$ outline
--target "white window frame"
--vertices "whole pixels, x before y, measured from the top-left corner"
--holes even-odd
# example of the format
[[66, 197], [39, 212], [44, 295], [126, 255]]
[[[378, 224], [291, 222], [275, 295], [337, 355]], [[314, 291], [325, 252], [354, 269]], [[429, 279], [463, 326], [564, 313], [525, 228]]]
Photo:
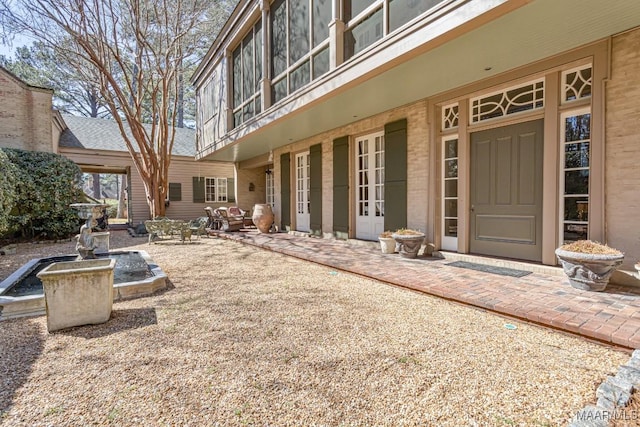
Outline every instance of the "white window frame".
[[[559, 139], [560, 143], [559, 181], [559, 240], [560, 244], [564, 244], [564, 223], [587, 227], [586, 238], [589, 238], [589, 220], [585, 221], [565, 220], [564, 216], [565, 212], [565, 170], [578, 170], [587, 168], [565, 169], [565, 145], [568, 143], [565, 141], [566, 133], [566, 123], [565, 119], [568, 117], [578, 116], [587, 114], [591, 115], [591, 135], [593, 128], [593, 115], [590, 105], [585, 107], [567, 110], [560, 113], [560, 132]], [[589, 161], [589, 181], [591, 180], [591, 167], [593, 160], [591, 155], [592, 141], [591, 137], [589, 141], [590, 146]], [[591, 183], [589, 182], [589, 193], [582, 196], [586, 197], [589, 207], [591, 203]], [[583, 195], [576, 194], [570, 196], [578, 197]]]
[[216, 203], [219, 202], [228, 202], [227, 187], [227, 178], [209, 177], [205, 177], [205, 202], [209, 203], [212, 202]]
[[[459, 167], [460, 145], [459, 140], [459, 136], [456, 132], [442, 137], [441, 140], [442, 154], [441, 158], [442, 162], [442, 175], [441, 192], [442, 198], [441, 211], [442, 215], [441, 226], [442, 233], [441, 231], [442, 240], [441, 245], [444, 250], [458, 251], [458, 242], [459, 230], [456, 230], [456, 236], [446, 236], [446, 221], [450, 219], [454, 219], [459, 222], [459, 216], [456, 211], [456, 217], [446, 216], [446, 206], [448, 200], [458, 200], [459, 196], [453, 197], [446, 197], [446, 182], [454, 180], [459, 182], [459, 169], [456, 177], [446, 177], [446, 165], [447, 161], [454, 160], [458, 162], [458, 169]], [[453, 140], [456, 140], [457, 150], [457, 157], [446, 157], [446, 143]]]
[[270, 205], [273, 208], [275, 208], [275, 184], [274, 173], [272, 169], [267, 169], [266, 176], [266, 203]]

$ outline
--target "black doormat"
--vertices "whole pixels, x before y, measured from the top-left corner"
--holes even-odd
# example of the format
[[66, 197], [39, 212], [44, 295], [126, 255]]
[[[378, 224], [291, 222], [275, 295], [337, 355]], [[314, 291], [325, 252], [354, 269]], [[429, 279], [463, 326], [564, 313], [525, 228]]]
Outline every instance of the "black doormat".
[[532, 273], [531, 271], [527, 271], [495, 266], [474, 263], [470, 262], [462, 261], [456, 261], [445, 265], [447, 265], [462, 268], [470, 269], [478, 271], [496, 274], [505, 276], [516, 277], [522, 277], [528, 275]]

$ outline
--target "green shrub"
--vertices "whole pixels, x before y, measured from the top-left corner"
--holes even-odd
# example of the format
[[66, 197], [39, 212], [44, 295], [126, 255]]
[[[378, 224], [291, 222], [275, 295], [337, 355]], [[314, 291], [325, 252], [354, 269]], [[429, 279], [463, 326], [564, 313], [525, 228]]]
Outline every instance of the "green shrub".
[[0, 236], [8, 231], [10, 213], [15, 204], [16, 194], [16, 188], [15, 181], [17, 172], [14, 164], [9, 159], [3, 150], [0, 149], [0, 171], [3, 171], [0, 174], [0, 198]]
[[80, 181], [82, 176], [80, 168], [70, 160], [57, 154], [41, 152], [34, 152], [12, 149], [2, 149], [9, 161], [15, 167], [13, 172], [14, 178], [15, 200], [8, 218], [8, 233], [11, 237], [56, 239], [66, 237], [77, 232], [79, 221], [77, 214], [69, 205], [81, 199]]

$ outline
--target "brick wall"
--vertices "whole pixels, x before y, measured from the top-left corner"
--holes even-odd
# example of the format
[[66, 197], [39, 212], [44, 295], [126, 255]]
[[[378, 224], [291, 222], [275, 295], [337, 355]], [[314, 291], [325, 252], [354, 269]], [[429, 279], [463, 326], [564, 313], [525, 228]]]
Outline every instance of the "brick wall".
[[52, 91], [44, 89], [31, 88], [21, 83], [12, 76], [0, 69], [0, 146], [27, 150], [53, 152], [52, 132]]
[[640, 207], [640, 169], [639, 165], [640, 143], [640, 48], [640, 28], [612, 38], [611, 77], [606, 87], [606, 133], [605, 200], [606, 236], [609, 244], [626, 252], [625, 266], [629, 268], [640, 259], [640, 228], [636, 221]]
[[280, 171], [279, 158], [281, 154], [288, 152], [293, 154], [308, 150], [310, 146], [318, 143], [322, 143], [322, 159], [323, 171], [322, 175], [323, 195], [322, 229], [325, 234], [332, 234], [333, 228], [333, 140], [346, 135], [353, 136], [382, 131], [386, 123], [406, 118], [408, 126], [407, 134], [408, 144], [408, 210], [407, 215], [408, 227], [417, 228], [428, 232], [427, 223], [429, 164], [430, 159], [427, 114], [427, 101], [420, 101], [415, 103], [388, 111], [315, 136], [274, 150], [276, 195], [276, 223], [279, 223], [280, 201], [279, 197], [280, 187]]

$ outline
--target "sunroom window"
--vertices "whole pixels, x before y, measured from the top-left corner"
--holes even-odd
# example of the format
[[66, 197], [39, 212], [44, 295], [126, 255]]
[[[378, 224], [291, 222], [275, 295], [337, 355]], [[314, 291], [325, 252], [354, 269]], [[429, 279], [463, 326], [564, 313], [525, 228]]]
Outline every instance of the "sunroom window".
[[262, 22], [258, 21], [252, 29], [244, 38], [238, 47], [232, 52], [233, 82], [233, 104], [234, 128], [250, 118], [261, 112], [260, 82], [262, 78]]
[[365, 0], [343, 0], [343, 17], [347, 26], [344, 36], [344, 49], [345, 59], [349, 59], [388, 34], [398, 29], [418, 16], [430, 10], [435, 6], [449, 0], [379, 0], [375, 1]]
[[329, 26], [332, 16], [331, 0], [276, 0], [271, 6], [271, 55], [272, 101], [274, 103], [293, 93], [329, 70]]

